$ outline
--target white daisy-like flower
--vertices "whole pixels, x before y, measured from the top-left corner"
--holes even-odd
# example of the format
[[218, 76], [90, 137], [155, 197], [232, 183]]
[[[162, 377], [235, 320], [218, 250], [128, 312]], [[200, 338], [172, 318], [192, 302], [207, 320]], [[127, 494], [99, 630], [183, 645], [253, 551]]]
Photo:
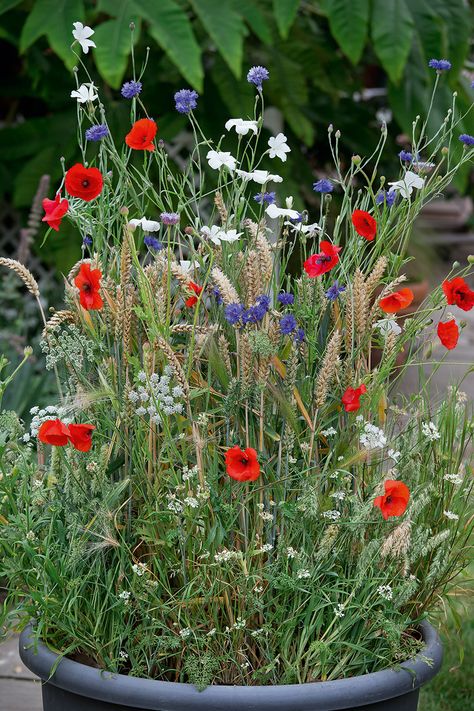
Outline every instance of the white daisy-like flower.
[[70, 98], [76, 98], [78, 103], [83, 103], [92, 102], [99, 97], [95, 92], [95, 88], [93, 83], [88, 84], [83, 84], [76, 90], [71, 91]]
[[211, 168], [219, 170], [224, 167], [228, 169], [232, 174], [236, 167], [237, 163], [236, 159], [232, 156], [230, 152], [226, 152], [220, 151], [210, 150], [206, 156], [208, 163]]
[[133, 219], [129, 221], [129, 224], [135, 227], [140, 226], [145, 232], [150, 233], [159, 231], [161, 227], [161, 223], [157, 221], [149, 220], [147, 218], [143, 217], [139, 219]]
[[263, 170], [256, 170], [249, 172], [242, 170], [237, 169], [236, 172], [243, 180], [247, 181], [251, 180], [259, 184], [263, 185], [269, 182], [281, 183], [283, 179], [280, 175], [271, 174], [267, 171]]
[[277, 219], [282, 217], [286, 217], [292, 219], [297, 219], [299, 216], [299, 212], [295, 210], [286, 208], [280, 208], [274, 203], [267, 206], [265, 213], [272, 219]]
[[256, 134], [258, 130], [258, 122], [253, 120], [244, 120], [240, 118], [235, 119], [230, 119], [226, 122], [225, 126], [225, 130], [230, 131], [233, 127], [238, 135], [247, 135], [249, 131], [253, 131], [254, 134]]
[[415, 173], [411, 171], [407, 171], [402, 179], [389, 183], [393, 190], [398, 190], [403, 198], [408, 199], [412, 193], [414, 188], [419, 189], [423, 188], [425, 180]]
[[287, 137], [283, 133], [279, 133], [276, 137], [269, 137], [268, 144], [270, 148], [269, 153], [269, 157], [272, 159], [276, 157], [280, 158], [284, 163], [287, 159], [287, 153], [291, 151], [290, 147], [287, 144]]
[[120, 650], [119, 654], [119, 658], [122, 660], [128, 660], [129, 656], [125, 651], [121, 650]]
[[447, 519], [448, 518], [450, 520], [457, 521], [459, 518], [459, 516], [455, 513], [449, 510], [444, 510], [443, 512]]
[[395, 319], [381, 319], [376, 322], [373, 327], [374, 329], [378, 329], [381, 334], [386, 337], [390, 334], [399, 335], [402, 333], [402, 329]]
[[86, 54], [88, 53], [90, 47], [96, 47], [96, 45], [93, 41], [89, 39], [94, 33], [94, 30], [88, 26], [84, 26], [81, 22], [74, 22], [73, 25], [74, 29], [72, 32], [74, 39], [81, 45], [82, 51]]
[[222, 242], [227, 242], [231, 243], [237, 241], [242, 234], [241, 232], [239, 233], [235, 230], [228, 230], [226, 231], [218, 226], [214, 225], [210, 228], [205, 226], [201, 229], [201, 233], [208, 239], [218, 246], [220, 246]]
[[321, 229], [318, 223], [304, 224], [302, 222], [296, 223], [291, 222], [287, 221], [283, 224], [292, 228], [296, 232], [304, 234], [311, 234], [321, 230]]

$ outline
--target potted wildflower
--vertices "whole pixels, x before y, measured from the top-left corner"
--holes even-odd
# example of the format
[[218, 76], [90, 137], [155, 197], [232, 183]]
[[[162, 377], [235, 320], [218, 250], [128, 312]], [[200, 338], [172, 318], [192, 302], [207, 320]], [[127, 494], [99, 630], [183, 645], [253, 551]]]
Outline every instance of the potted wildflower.
[[[187, 88], [176, 93], [176, 110], [187, 115], [197, 138], [187, 169], [177, 173], [157, 139], [157, 126], [138, 99], [141, 85], [134, 76], [121, 93], [131, 104], [131, 128], [127, 136], [112, 137], [95, 86], [79, 87], [79, 135], [86, 135], [85, 163], [67, 167], [55, 196], [44, 201], [45, 222], [60, 235], [62, 219], [70, 219], [85, 236], [84, 255], [65, 278], [65, 307], [45, 321], [43, 343], [47, 367], [56, 370], [59, 399], [44, 410], [34, 409], [28, 430], [11, 412], [4, 420], [0, 450], [1, 573], [8, 579], [7, 620], [24, 627], [19, 647], [24, 662], [43, 679], [44, 710], [229, 709], [325, 709], [416, 710], [419, 688], [440, 669], [441, 645], [428, 617], [465, 565], [473, 518], [469, 514], [472, 429], [469, 406], [455, 387], [437, 409], [423, 389], [406, 402], [396, 400], [390, 381], [399, 351], [411, 343], [409, 360], [419, 359], [427, 339], [451, 349], [462, 336], [458, 315], [474, 307], [470, 264], [450, 273], [400, 331], [396, 316], [414, 298], [401, 277], [409, 228], [422, 206], [449, 184], [456, 169], [440, 149], [452, 143], [456, 122], [445, 121], [434, 138], [417, 133], [417, 150], [439, 166], [435, 175], [403, 170], [391, 183], [395, 201], [373, 200], [379, 186], [371, 162], [378, 163], [386, 135], [383, 129], [373, 159], [355, 162], [335, 181], [326, 181], [319, 222], [305, 223], [291, 198], [276, 200], [272, 186], [283, 182], [277, 170], [291, 148], [284, 135], [265, 136], [261, 116], [267, 69], [253, 66], [247, 78], [256, 88], [255, 116], [229, 120], [225, 137], [216, 146], [200, 132], [198, 95]], [[327, 187], [344, 192], [341, 215], [330, 234], [325, 225]], [[16, 261], [1, 259], [0, 266], [14, 269], [40, 303], [35, 277]], [[300, 258], [300, 274], [292, 278], [285, 268], [292, 251]], [[372, 347], [384, 350], [378, 368], [369, 367]], [[433, 331], [432, 313], [443, 309], [442, 330]], [[90, 28], [77, 28], [84, 43], [92, 42]], [[473, 150], [466, 148], [459, 165], [472, 159]], [[337, 140], [329, 134], [338, 169]]]

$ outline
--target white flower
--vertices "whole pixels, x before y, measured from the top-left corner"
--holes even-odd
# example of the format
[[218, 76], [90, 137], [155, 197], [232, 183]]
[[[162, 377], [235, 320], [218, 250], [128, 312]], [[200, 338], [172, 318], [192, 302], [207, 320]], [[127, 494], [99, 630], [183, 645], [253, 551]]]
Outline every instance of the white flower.
[[209, 630], [209, 632], [207, 632], [206, 636], [211, 637], [215, 635], [217, 631], [218, 630], [214, 627]]
[[148, 233], [154, 232], [158, 232], [161, 227], [161, 223], [157, 221], [149, 220], [144, 217], [138, 219], [133, 219], [129, 221], [129, 224], [135, 227], [141, 226], [144, 231]]
[[74, 90], [70, 93], [71, 98], [76, 98], [78, 103], [87, 103], [88, 101], [93, 102], [99, 96], [94, 92], [95, 88], [93, 83], [89, 84], [82, 84], [78, 90]]
[[377, 588], [377, 593], [383, 598], [387, 600], [392, 600], [393, 596], [393, 592], [391, 586], [389, 585], [382, 585]]
[[212, 242], [218, 246], [220, 246], [222, 242], [227, 242], [232, 243], [239, 239], [242, 234], [243, 233], [239, 233], [235, 230], [230, 230], [226, 231], [218, 226], [214, 225], [210, 228], [206, 226], [202, 227], [201, 232], [204, 236], [211, 240]]
[[415, 173], [411, 171], [407, 171], [401, 180], [389, 183], [393, 190], [398, 190], [403, 198], [408, 198], [412, 193], [414, 188], [420, 189], [423, 188], [425, 180]]
[[388, 457], [392, 459], [397, 463], [399, 459], [401, 456], [401, 452], [393, 450], [394, 449], [389, 449], [388, 452]]
[[264, 544], [258, 549], [256, 549], [256, 552], [259, 553], [263, 553], [271, 551], [273, 548], [273, 546], [274, 545], [266, 543], [268, 544]]
[[332, 436], [337, 434], [337, 430], [333, 427], [330, 427], [326, 429], [321, 431], [321, 436], [322, 434], [325, 438], [326, 437]]
[[402, 329], [397, 322], [393, 319], [381, 319], [376, 322], [373, 327], [374, 329], [377, 328], [384, 337], [388, 336], [389, 334], [400, 335]]
[[93, 41], [89, 39], [95, 32], [89, 26], [85, 26], [80, 22], [74, 22], [73, 25], [74, 29], [72, 32], [74, 39], [79, 42], [84, 53], [87, 54], [89, 50], [89, 47], [96, 47], [96, 45]]
[[120, 659], [125, 661], [126, 660], [130, 657], [129, 656], [125, 651], [121, 650], [120, 649], [119, 656]]
[[293, 231], [305, 234], [310, 234], [320, 230], [321, 229], [318, 223], [303, 224], [303, 222], [295, 223], [289, 221], [285, 221], [284, 225], [291, 227]]
[[296, 575], [297, 579], [303, 579], [310, 578], [311, 576], [311, 574], [309, 570], [305, 569], [301, 569], [297, 571]]
[[384, 433], [381, 429], [370, 423], [366, 423], [360, 435], [359, 440], [362, 446], [369, 450], [386, 447], [387, 441]]
[[463, 477], [457, 474], [453, 473], [446, 473], [443, 478], [447, 481], [455, 485], [460, 485], [463, 481]]
[[140, 577], [144, 575], [147, 571], [146, 565], [142, 563], [140, 563], [132, 565], [132, 569], [135, 574]]
[[185, 498], [183, 503], [188, 506], [192, 508], [196, 508], [200, 505], [198, 501], [195, 497], [191, 496], [187, 496], [189, 497]]
[[341, 515], [340, 511], [334, 510], [323, 511], [322, 515], [324, 518], [335, 521], [339, 519]]
[[232, 156], [230, 152], [227, 152], [210, 150], [207, 154], [206, 158], [207, 158], [209, 166], [214, 169], [220, 169], [224, 167], [228, 168], [231, 173], [235, 170], [237, 164], [236, 159]]
[[233, 128], [235, 128], [236, 133], [240, 135], [247, 135], [250, 130], [255, 134], [257, 133], [258, 129], [258, 125], [257, 121], [251, 120], [244, 120], [240, 118], [235, 119], [230, 119], [226, 122], [225, 127], [228, 132]]
[[118, 597], [126, 602], [128, 602], [130, 598], [131, 594], [129, 591], [122, 590]]
[[339, 501], [343, 501], [345, 498], [346, 497], [346, 493], [343, 491], [337, 491], [329, 495], [333, 498]]
[[432, 421], [428, 423], [422, 423], [421, 430], [422, 428], [422, 433], [426, 436], [429, 441], [434, 441], [440, 439], [440, 434], [436, 426]]
[[179, 631], [179, 633], [182, 639], [185, 639], [189, 637], [192, 633], [192, 629], [189, 628], [185, 628]]
[[237, 169], [236, 172], [241, 178], [247, 181], [252, 180], [257, 183], [263, 185], [269, 182], [273, 182], [280, 183], [284, 180], [280, 175], [271, 174], [267, 171], [263, 170], [254, 170], [253, 172], [249, 172], [242, 170]]
[[287, 548], [286, 553], [288, 558], [294, 558], [298, 556], [298, 552], [292, 547], [291, 546]]
[[339, 618], [343, 618], [345, 615], [344, 609], [344, 605], [340, 603], [339, 602], [336, 608], [334, 608], [334, 612], [335, 616]]
[[291, 209], [279, 208], [276, 204], [272, 203], [266, 209], [266, 214], [272, 219], [276, 219], [282, 217], [287, 217], [291, 219], [297, 219], [300, 213], [295, 210]]
[[449, 510], [444, 510], [443, 512], [446, 517], [450, 520], [458, 520], [459, 518], [459, 516], [453, 512]]
[[276, 137], [272, 137], [268, 140], [268, 144], [270, 148], [269, 153], [269, 157], [272, 159], [276, 157], [280, 158], [284, 163], [287, 159], [286, 153], [290, 152], [291, 150], [287, 144], [287, 137], [283, 133], [279, 133]]

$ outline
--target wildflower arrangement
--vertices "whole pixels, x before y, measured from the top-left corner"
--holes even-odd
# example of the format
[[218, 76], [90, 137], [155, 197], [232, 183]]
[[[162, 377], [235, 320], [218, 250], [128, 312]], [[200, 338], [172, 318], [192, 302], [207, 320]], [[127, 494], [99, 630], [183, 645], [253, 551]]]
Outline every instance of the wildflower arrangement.
[[[65, 278], [65, 307], [45, 319], [42, 348], [58, 382], [58, 400], [45, 410], [34, 408], [29, 429], [11, 412], [1, 413], [0, 482], [1, 569], [10, 588], [3, 622], [36, 619], [35, 633], [55, 650], [108, 670], [149, 678], [207, 684], [273, 684], [335, 679], [374, 671], [407, 659], [420, 644], [417, 628], [466, 565], [473, 518], [469, 512], [472, 479], [471, 448], [474, 431], [470, 403], [455, 385], [439, 406], [431, 404], [428, 382], [406, 399], [395, 394], [407, 365], [439, 360], [463, 338], [462, 314], [474, 308], [474, 292], [469, 285], [472, 267], [457, 264], [417, 311], [410, 311], [413, 295], [403, 275], [411, 226], [422, 206], [448, 186], [458, 168], [473, 159], [472, 137], [459, 136], [463, 149], [458, 153], [456, 102], [433, 137], [419, 117], [413, 124], [413, 151], [401, 160], [400, 174], [388, 182], [376, 173], [387, 134], [384, 126], [370, 158], [355, 157], [345, 171], [339, 159], [340, 132], [328, 127], [335, 173], [314, 183], [320, 212], [313, 217], [286, 194], [279, 170], [291, 149], [283, 133], [268, 138], [262, 120], [268, 70], [253, 66], [246, 77], [255, 88], [255, 115], [228, 120], [217, 144], [204, 136], [199, 125], [199, 96], [186, 88], [175, 93], [176, 111], [187, 116], [196, 142], [179, 170], [159, 137], [159, 120], [149, 116], [141, 99], [143, 72], [123, 85], [121, 94], [132, 108], [129, 134], [113, 137], [97, 89], [90, 80], [71, 92], [78, 105], [78, 135], [83, 161], [65, 168], [63, 182], [43, 206], [50, 239], [61, 239], [61, 221], [68, 218], [83, 236], [83, 257]], [[42, 307], [35, 277], [16, 261], [1, 259], [0, 264], [15, 270]], [[91, 29], [75, 26], [75, 37], [86, 53], [94, 46]], [[437, 63], [435, 88], [447, 66]]]

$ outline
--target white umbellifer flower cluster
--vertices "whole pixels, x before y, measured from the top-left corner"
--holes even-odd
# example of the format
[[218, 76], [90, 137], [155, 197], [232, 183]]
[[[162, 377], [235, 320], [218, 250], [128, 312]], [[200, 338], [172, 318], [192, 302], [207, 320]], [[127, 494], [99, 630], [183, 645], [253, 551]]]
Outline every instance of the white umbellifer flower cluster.
[[443, 512], [447, 519], [448, 518], [450, 520], [456, 520], [456, 522], [459, 518], [459, 516], [455, 513], [449, 510], [444, 510]]
[[131, 594], [129, 591], [124, 590], [118, 595], [119, 599], [123, 600], [126, 605], [127, 603], [128, 605]]
[[294, 549], [294, 548], [290, 546], [286, 550], [287, 557], [291, 559], [297, 557], [298, 555], [298, 551]]
[[182, 513], [184, 507], [182, 502], [177, 498], [176, 494], [170, 493], [169, 492], [167, 506], [170, 511], [177, 514]]
[[324, 518], [335, 521], [339, 519], [341, 515], [340, 511], [334, 510], [323, 511], [322, 515]]
[[368, 450], [379, 449], [385, 448], [387, 441], [383, 430], [370, 423], [366, 422], [359, 437], [360, 444]]
[[393, 450], [394, 449], [389, 449], [387, 455], [388, 453], [388, 457], [392, 459], [397, 463], [399, 460], [401, 456], [401, 452]]
[[36, 538], [36, 536], [34, 532], [30, 530], [31, 531], [28, 531], [26, 535], [26, 539], [31, 542], [33, 542]]
[[238, 617], [232, 626], [233, 627], [226, 627], [224, 631], [229, 632], [235, 630], [240, 630], [245, 629], [246, 625], [246, 619], [240, 618], [242, 617]]
[[132, 565], [132, 569], [135, 574], [140, 577], [144, 575], [147, 571], [147, 569], [146, 565], [142, 563], [137, 563], [139, 564], [134, 564]]
[[30, 427], [30, 433], [23, 434], [23, 441], [28, 442], [31, 437], [36, 437], [41, 426], [45, 421], [59, 418], [65, 424], [69, 424], [73, 419], [67, 417], [66, 410], [61, 407], [51, 405], [39, 410], [39, 407], [35, 406], [30, 409], [30, 414], [33, 415]]
[[206, 636], [211, 637], [215, 636], [216, 632], [217, 634], [217, 629], [214, 627], [207, 632]]
[[321, 435], [322, 435], [325, 437], [329, 437], [337, 434], [337, 430], [333, 427], [330, 427], [326, 429], [321, 431]]
[[197, 465], [196, 465], [191, 468], [184, 466], [182, 475], [183, 481], [188, 481], [195, 478], [198, 474], [198, 469]]
[[301, 569], [297, 571], [296, 574], [297, 579], [306, 579], [311, 577], [311, 574], [309, 570], [307, 569]]
[[271, 551], [273, 549], [273, 545], [268, 543], [266, 544], [261, 545], [261, 547], [257, 549], [256, 550], [257, 553], [263, 553]]
[[393, 598], [393, 591], [390, 585], [382, 585], [377, 588], [377, 592], [383, 599], [388, 600], [392, 600]]
[[343, 491], [335, 491], [337, 492], [333, 492], [330, 496], [336, 500], [338, 501], [342, 501], [345, 499], [346, 495], [347, 494]]
[[220, 551], [214, 555], [214, 560], [219, 563], [223, 562], [227, 562], [233, 559], [240, 558], [241, 554], [237, 551], [231, 551], [225, 548]]
[[179, 631], [179, 634], [182, 639], [187, 639], [192, 633], [192, 629], [190, 628], [184, 628]]
[[184, 408], [184, 404], [178, 400], [183, 396], [184, 392], [180, 385], [172, 386], [171, 382], [174, 372], [171, 366], [166, 366], [161, 376], [154, 372], [148, 380], [146, 374], [143, 370], [138, 375], [139, 384], [135, 390], [131, 390], [128, 394], [129, 400], [136, 406], [135, 410], [135, 414], [139, 416], [149, 416], [151, 421], [158, 425], [162, 423], [162, 414], [168, 415], [178, 414], [182, 412]]
[[129, 656], [125, 651], [121, 650], [120, 650], [119, 654], [119, 658], [124, 661], [128, 660]]
[[421, 427], [422, 433], [426, 436], [429, 441], [435, 441], [440, 439], [440, 434], [436, 426], [432, 421], [427, 423], [422, 423]]
[[463, 477], [460, 475], [453, 473], [446, 473], [443, 478], [447, 481], [455, 485], [460, 485], [463, 481]]
[[336, 607], [335, 609], [334, 607], [334, 613], [337, 618], [343, 618], [345, 615], [344, 606], [342, 603], [338, 603]]
[[250, 632], [251, 636], [255, 638], [263, 635], [267, 634], [267, 631], [263, 628], [259, 628], [255, 630], [253, 630]]

